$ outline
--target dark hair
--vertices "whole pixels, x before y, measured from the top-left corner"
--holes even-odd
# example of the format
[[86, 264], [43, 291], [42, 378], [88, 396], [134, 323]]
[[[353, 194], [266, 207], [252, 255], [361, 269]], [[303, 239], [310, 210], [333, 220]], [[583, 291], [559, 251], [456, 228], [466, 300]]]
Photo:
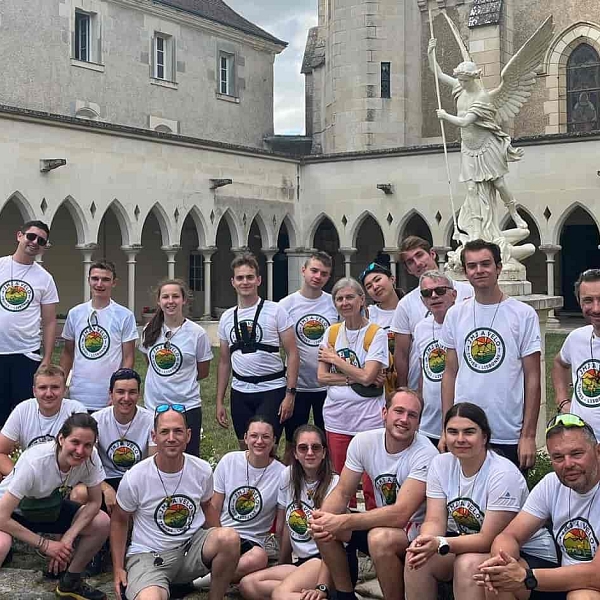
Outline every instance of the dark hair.
[[[56, 458], [58, 458], [61, 447], [59, 440], [60, 437], [67, 438], [72, 433], [74, 429], [80, 428], [85, 429], [91, 429], [95, 437], [95, 443], [98, 439], [98, 426], [96, 420], [87, 413], [74, 413], [65, 420], [56, 437]], [[90, 462], [94, 463], [90, 457]]]
[[[164, 314], [159, 305], [154, 315], [148, 324], [144, 329], [142, 333], [142, 345], [147, 348], [154, 344], [160, 336], [164, 322]], [[165, 279], [160, 282], [159, 283], [155, 294], [157, 302], [159, 301], [162, 288], [168, 285], [174, 285], [179, 286], [185, 302], [189, 296], [189, 290], [186, 283], [180, 279]]]
[[424, 409], [424, 400], [421, 394], [417, 391], [405, 386], [403, 386], [395, 389], [393, 393], [387, 395], [385, 406], [387, 410], [391, 407], [393, 399], [398, 393], [405, 393], [414, 396], [418, 401], [420, 408], [419, 418], [421, 417]]
[[318, 250], [311, 253], [309, 257], [308, 257], [303, 265], [307, 268], [311, 260], [315, 260], [321, 262], [325, 266], [331, 270], [333, 266], [333, 262], [331, 256], [327, 252]]
[[256, 276], [259, 276], [260, 274], [259, 264], [254, 254], [250, 252], [244, 252], [237, 256], [232, 260], [231, 265], [231, 269], [233, 273], [237, 267], [247, 266], [254, 269]]
[[250, 418], [247, 423], [246, 428], [246, 434], [253, 423], [262, 423], [266, 424], [270, 426], [272, 430], [274, 440], [274, 444], [272, 450], [271, 448], [270, 456], [277, 459], [277, 440], [276, 436], [275, 427], [272, 422], [262, 415], [258, 414]]
[[117, 279], [116, 268], [113, 262], [104, 259], [93, 262], [90, 266], [88, 272], [88, 277], [90, 276], [93, 269], [97, 269], [106, 270], [111, 272], [113, 276], [113, 280]]
[[574, 285], [574, 292], [576, 297], [579, 302], [580, 298], [580, 287], [582, 283], [593, 282], [600, 281], [600, 269], [588, 269], [582, 272], [579, 276], [577, 280]]
[[420, 248], [429, 253], [432, 248], [431, 244], [423, 238], [414, 235], [410, 235], [403, 240], [400, 246], [399, 251], [399, 255], [401, 260], [403, 260], [402, 254], [409, 251], [415, 250]]
[[[297, 445], [300, 434], [307, 433], [313, 433], [317, 434], [324, 449], [326, 451], [317, 473], [318, 484], [312, 498], [314, 506], [317, 509], [321, 507], [331, 483], [334, 473], [332, 463], [327, 448], [327, 441], [325, 433], [318, 427], [310, 424], [306, 424], [299, 427], [294, 431], [293, 438], [294, 449]], [[302, 487], [305, 481], [305, 473], [299, 461], [292, 454], [290, 466], [290, 485], [293, 490], [293, 500], [296, 505], [301, 506], [301, 493]]]
[[444, 421], [444, 430], [445, 430], [450, 419], [454, 417], [461, 417], [469, 419], [479, 426], [486, 438], [486, 448], [489, 448], [492, 432], [486, 415], [482, 408], [470, 402], [461, 402], [454, 404], [446, 414]]
[[141, 386], [141, 378], [138, 372], [132, 369], [128, 368], [120, 368], [111, 375], [109, 385], [109, 391], [112, 392], [114, 387], [114, 385], [117, 381], [126, 380], [136, 380], [138, 385], [138, 392]]
[[24, 223], [20, 228], [21, 233], [25, 234], [30, 227], [35, 227], [46, 232], [48, 238], [50, 234], [50, 230], [47, 224], [39, 220], [31, 220]]
[[463, 268], [466, 268], [466, 264], [465, 253], [468, 251], [473, 251], [488, 250], [492, 255], [496, 267], [502, 263], [500, 247], [495, 243], [486, 241], [482, 239], [477, 239], [466, 242], [461, 253], [461, 261]]

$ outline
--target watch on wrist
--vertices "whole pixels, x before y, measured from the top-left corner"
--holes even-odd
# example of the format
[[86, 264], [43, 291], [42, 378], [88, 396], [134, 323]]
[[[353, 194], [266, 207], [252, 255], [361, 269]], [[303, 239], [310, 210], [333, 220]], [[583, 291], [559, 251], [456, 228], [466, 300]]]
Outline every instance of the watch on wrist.
[[442, 556], [447, 555], [450, 551], [450, 547], [448, 542], [446, 538], [441, 536], [437, 537], [438, 542], [438, 546], [437, 553]]
[[286, 389], [286, 393], [294, 395], [296, 395], [297, 391], [297, 388], [295, 387], [287, 387]]
[[534, 590], [538, 585], [537, 579], [534, 574], [532, 569], [528, 568], [526, 570], [526, 575], [524, 580], [524, 584], [527, 590]]
[[330, 594], [328, 586], [324, 584], [318, 584], [315, 588], [315, 590], [319, 591], [325, 594], [325, 598], [328, 599], [330, 598]]

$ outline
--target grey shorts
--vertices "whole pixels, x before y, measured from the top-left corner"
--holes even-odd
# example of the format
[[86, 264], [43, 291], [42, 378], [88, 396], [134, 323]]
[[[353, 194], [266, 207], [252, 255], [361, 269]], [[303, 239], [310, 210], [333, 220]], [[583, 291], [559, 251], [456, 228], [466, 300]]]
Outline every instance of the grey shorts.
[[127, 558], [125, 564], [128, 583], [126, 593], [127, 600], [134, 600], [143, 589], [154, 586], [160, 587], [168, 591], [171, 583], [178, 584], [189, 583], [195, 579], [209, 573], [211, 568], [203, 563], [202, 556], [202, 550], [208, 536], [213, 529], [199, 529], [189, 542], [174, 549], [159, 553], [154, 552], [134, 554]]

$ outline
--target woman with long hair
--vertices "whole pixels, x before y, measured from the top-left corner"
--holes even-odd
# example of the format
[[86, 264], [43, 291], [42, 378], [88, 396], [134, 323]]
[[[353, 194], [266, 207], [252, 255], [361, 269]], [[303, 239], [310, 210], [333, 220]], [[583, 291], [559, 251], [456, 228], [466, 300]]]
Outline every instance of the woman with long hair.
[[[105, 542], [109, 533], [110, 521], [106, 513], [99, 511], [102, 499], [101, 483], [106, 478], [95, 445], [98, 434], [97, 425], [94, 419], [86, 413], [76, 413], [66, 419], [55, 440], [33, 446], [25, 451], [18, 460], [18, 465], [0, 484], [0, 560], [4, 561], [11, 547], [13, 536], [50, 558], [48, 570], [55, 574], [63, 573], [56, 589], [57, 595], [71, 598], [104, 599], [104, 593], [89, 587], [80, 576], [88, 563]], [[79, 482], [87, 487], [88, 502], [83, 506], [68, 499], [69, 490]], [[39, 534], [62, 534], [61, 540], [55, 541]]]
[[201, 399], [199, 381], [208, 376], [213, 353], [207, 333], [200, 325], [186, 318], [185, 313], [187, 308], [189, 292], [185, 283], [178, 279], [166, 279], [159, 283], [156, 295], [157, 309], [152, 319], [143, 330], [140, 349], [146, 356], [148, 367], [145, 381], [144, 396], [144, 405], [153, 412], [159, 404], [179, 403], [185, 405], [187, 422], [192, 434], [185, 451], [195, 456], [200, 456], [200, 436], [202, 421]]
[[[428, 471], [426, 517], [419, 534], [408, 548], [404, 575], [407, 600], [436, 600], [438, 581], [453, 581], [455, 600], [485, 600], [485, 589], [477, 586], [473, 576], [482, 562], [488, 558], [492, 542], [522, 508], [528, 495], [526, 482], [522, 474], [512, 462], [489, 449], [491, 431], [485, 412], [474, 404], [464, 402], [453, 405], [446, 415], [444, 425], [448, 453], [434, 457]], [[556, 552], [553, 541], [548, 532], [543, 530], [534, 535], [522, 549], [528, 563], [536, 568], [556, 566]]]
[[[290, 464], [282, 473], [278, 499], [277, 523], [285, 524], [281, 533], [279, 565], [246, 575], [240, 582], [240, 593], [248, 600], [320, 600], [326, 597], [330, 583], [329, 572], [308, 529], [308, 522], [313, 510], [320, 508], [324, 500], [336, 485], [339, 478], [334, 472], [327, 450], [326, 436], [320, 428], [308, 424], [296, 428], [293, 438], [293, 451]], [[292, 553], [297, 561], [291, 565]]]

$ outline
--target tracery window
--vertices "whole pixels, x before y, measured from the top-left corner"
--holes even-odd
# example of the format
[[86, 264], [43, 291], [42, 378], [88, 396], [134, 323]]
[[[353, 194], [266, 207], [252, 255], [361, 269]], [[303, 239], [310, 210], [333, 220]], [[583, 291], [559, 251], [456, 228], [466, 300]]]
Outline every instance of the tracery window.
[[584, 132], [600, 129], [600, 57], [597, 51], [591, 46], [585, 43], [581, 43], [573, 50], [567, 62], [567, 126], [569, 132]]

